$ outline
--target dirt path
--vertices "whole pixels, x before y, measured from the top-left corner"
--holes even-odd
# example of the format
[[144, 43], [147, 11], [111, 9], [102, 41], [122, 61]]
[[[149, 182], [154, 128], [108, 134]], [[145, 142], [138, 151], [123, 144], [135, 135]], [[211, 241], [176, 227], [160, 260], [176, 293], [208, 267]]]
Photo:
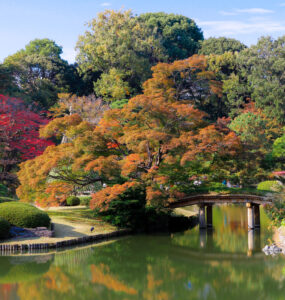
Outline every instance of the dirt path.
[[[116, 230], [116, 228], [110, 225], [102, 224], [99, 223], [93, 224], [91, 220], [85, 221], [72, 221], [68, 220], [63, 217], [51, 217], [52, 222], [54, 225], [55, 236], [51, 238], [42, 237], [28, 238], [20, 238], [22, 237], [10, 239], [3, 241], [3, 244], [10, 244], [10, 245], [22, 243], [28, 244], [49, 243], [54, 243], [67, 240], [75, 239], [81, 237], [92, 235], [101, 234], [112, 232]], [[93, 229], [91, 232], [91, 227]]]

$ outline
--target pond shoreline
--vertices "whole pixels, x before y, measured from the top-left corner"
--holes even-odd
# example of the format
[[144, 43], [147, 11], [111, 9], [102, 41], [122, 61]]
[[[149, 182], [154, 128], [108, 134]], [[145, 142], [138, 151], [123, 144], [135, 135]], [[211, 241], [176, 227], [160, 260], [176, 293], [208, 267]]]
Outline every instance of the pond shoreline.
[[0, 243], [0, 256], [3, 254], [7, 255], [9, 253], [17, 253], [19, 254], [29, 252], [33, 252], [38, 250], [45, 251], [49, 252], [49, 249], [54, 249], [71, 246], [80, 245], [82, 244], [96, 242], [96, 241], [101, 242], [111, 238], [119, 237], [130, 234], [132, 230], [125, 229], [120, 230], [115, 230], [111, 232], [91, 235], [83, 236], [84, 237], [72, 238], [67, 240], [63, 240], [55, 242], [43, 243], [28, 243], [22, 242], [14, 244], [8, 243]]

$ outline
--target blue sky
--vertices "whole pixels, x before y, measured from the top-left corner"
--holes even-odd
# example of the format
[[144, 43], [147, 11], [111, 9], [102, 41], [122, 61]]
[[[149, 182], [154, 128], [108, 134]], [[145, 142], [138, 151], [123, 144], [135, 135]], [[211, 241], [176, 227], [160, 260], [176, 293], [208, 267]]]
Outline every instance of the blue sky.
[[263, 35], [269, 35], [277, 37], [285, 34], [285, 0], [238, 0], [177, 0], [173, 1], [161, 0], [46, 0], [0, 0], [0, 37], [1, 41], [0, 52], [0, 61], [22, 48], [30, 41], [36, 38], [50, 38], [63, 47], [63, 57], [70, 62], [74, 62], [75, 54], [74, 48], [78, 37], [87, 29], [86, 23], [96, 16], [98, 12], [108, 9], [132, 9], [135, 14], [163, 11], [169, 13], [182, 14], [195, 20], [198, 26], [202, 28], [205, 38], [212, 36], [223, 36], [236, 38], [248, 45], [256, 43], [258, 38]]

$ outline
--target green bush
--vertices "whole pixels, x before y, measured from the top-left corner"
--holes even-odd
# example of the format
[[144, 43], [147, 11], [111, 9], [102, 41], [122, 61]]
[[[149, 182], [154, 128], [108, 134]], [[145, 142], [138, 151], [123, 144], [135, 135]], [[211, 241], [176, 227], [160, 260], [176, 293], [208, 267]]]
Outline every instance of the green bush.
[[80, 196], [78, 197], [80, 200], [80, 204], [85, 206], [89, 206], [90, 202], [90, 200], [93, 198], [90, 196]]
[[99, 210], [95, 210], [98, 216], [100, 216], [103, 220], [112, 224], [119, 227], [130, 228], [134, 230], [138, 230], [144, 226], [146, 222], [146, 209], [145, 211], [146, 198], [145, 189], [140, 187], [131, 188], [126, 191], [110, 203], [108, 210], [101, 212]]
[[280, 192], [282, 189], [282, 184], [277, 181], [262, 181], [264, 182], [260, 182], [257, 187], [258, 190], [269, 191], [276, 192]]
[[67, 207], [68, 206], [76, 206], [80, 204], [80, 199], [78, 197], [74, 196], [69, 196], [66, 200]]
[[4, 239], [9, 237], [10, 225], [11, 224], [7, 221], [1, 218], [0, 219], [0, 239]]
[[4, 203], [0, 203], [0, 217], [8, 221], [12, 225], [25, 228], [46, 227], [50, 226], [50, 219], [47, 213], [40, 210], [39, 209], [28, 204], [17, 202], [8, 202]]

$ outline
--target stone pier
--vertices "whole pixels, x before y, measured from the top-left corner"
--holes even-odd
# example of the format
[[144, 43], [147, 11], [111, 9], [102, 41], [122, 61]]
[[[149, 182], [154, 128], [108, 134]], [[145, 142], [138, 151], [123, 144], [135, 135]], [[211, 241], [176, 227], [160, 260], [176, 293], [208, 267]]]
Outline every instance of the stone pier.
[[205, 205], [203, 204], [202, 203], [199, 207], [199, 225], [200, 229], [206, 229], [206, 225], [205, 212]]
[[207, 206], [207, 227], [211, 228], [213, 225], [213, 215], [212, 204], [208, 205]]
[[254, 227], [254, 208], [252, 204], [253, 203], [246, 203], [247, 210], [248, 222], [248, 228], [249, 230], [254, 229], [255, 225]]

